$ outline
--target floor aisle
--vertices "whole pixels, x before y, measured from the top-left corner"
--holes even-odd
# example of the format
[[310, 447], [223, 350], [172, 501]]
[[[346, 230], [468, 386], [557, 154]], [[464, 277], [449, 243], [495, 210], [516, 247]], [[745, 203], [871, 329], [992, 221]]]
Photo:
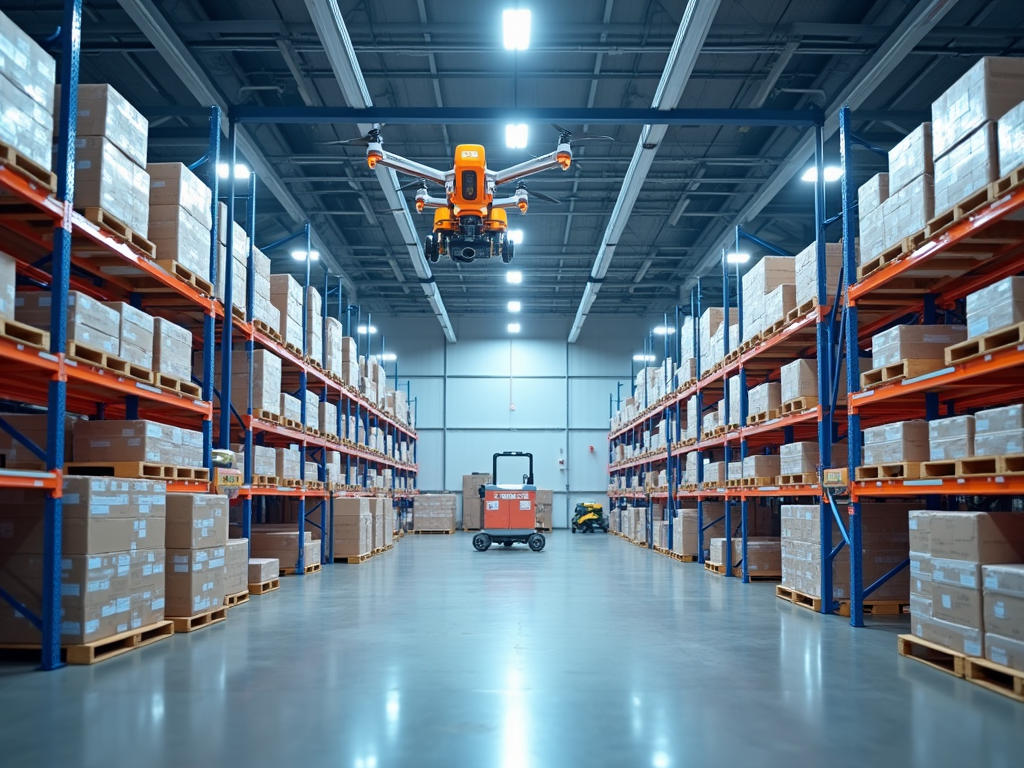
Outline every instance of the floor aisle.
[[105, 663], [44, 674], [29, 667], [0, 663], [0, 765], [160, 768], [326, 766], [337, 768], [445, 767], [564, 768], [571, 766], [880, 766], [1019, 766], [1024, 747], [1024, 706], [896, 655], [895, 635], [909, 625], [899, 618], [855, 632], [840, 618], [823, 618], [774, 598], [774, 584], [744, 585], [636, 548], [610, 536], [555, 533], [539, 555], [522, 548], [475, 553], [468, 535], [408, 537], [391, 552], [362, 565], [329, 567], [316, 576], [282, 579], [283, 589], [233, 610], [227, 622]]

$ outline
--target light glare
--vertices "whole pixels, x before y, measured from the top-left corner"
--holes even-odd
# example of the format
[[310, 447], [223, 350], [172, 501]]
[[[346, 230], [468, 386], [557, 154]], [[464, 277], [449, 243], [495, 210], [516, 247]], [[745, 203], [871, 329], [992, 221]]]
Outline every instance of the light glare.
[[519, 333], [521, 330], [521, 325], [518, 323], [510, 323], [507, 327], [509, 333]]
[[521, 302], [513, 300], [508, 302], [508, 311], [515, 313], [520, 312], [522, 307]]
[[[293, 259], [299, 261], [306, 261], [306, 250], [294, 250], [290, 253]], [[316, 250], [312, 250], [309, 252], [311, 261], [317, 261], [320, 256], [319, 252]]]
[[357, 331], [360, 334], [373, 334], [377, 333], [377, 328], [374, 326], [359, 325]]
[[[826, 183], [835, 182], [842, 178], [843, 173], [841, 168], [837, 166], [826, 166], [824, 169], [824, 178]], [[801, 177], [802, 181], [809, 182], [815, 182], [817, 179], [817, 166], [811, 166]]]
[[750, 259], [750, 254], [738, 252], [727, 253], [727, 263], [734, 264], [740, 264], [747, 263]]
[[515, 149], [522, 149], [526, 148], [528, 143], [529, 127], [527, 124], [507, 124], [505, 130], [506, 144], [508, 148]]
[[522, 272], [513, 270], [508, 272], [506, 276], [507, 282], [513, 284], [518, 284], [522, 283], [523, 279]]
[[531, 11], [527, 9], [505, 9], [503, 13], [503, 37], [505, 50], [525, 50], [529, 48], [531, 25]]
[[664, 325], [660, 325], [653, 328], [653, 333], [657, 335], [673, 335], [677, 330], [673, 327]]
[[[235, 179], [248, 179], [250, 172], [249, 168], [245, 164], [237, 163], [235, 165]], [[229, 176], [229, 163], [218, 163], [218, 177], [222, 179], [227, 179]]]

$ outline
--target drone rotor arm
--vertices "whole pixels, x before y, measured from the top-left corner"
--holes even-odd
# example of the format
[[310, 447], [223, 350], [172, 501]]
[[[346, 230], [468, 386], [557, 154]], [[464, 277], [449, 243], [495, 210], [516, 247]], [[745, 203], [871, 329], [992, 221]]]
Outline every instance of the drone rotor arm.
[[561, 167], [566, 170], [572, 155], [568, 144], [559, 144], [557, 151], [521, 163], [504, 170], [496, 172], [495, 185], [501, 185], [554, 168]]

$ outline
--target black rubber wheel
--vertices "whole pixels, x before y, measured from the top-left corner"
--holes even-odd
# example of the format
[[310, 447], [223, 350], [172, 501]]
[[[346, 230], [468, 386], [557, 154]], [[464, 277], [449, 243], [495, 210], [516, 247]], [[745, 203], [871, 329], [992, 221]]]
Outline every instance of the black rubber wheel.
[[438, 251], [436, 239], [432, 236], [428, 235], [425, 239], [424, 244], [424, 254], [429, 263], [438, 263], [440, 259], [440, 255]]
[[534, 533], [528, 537], [528, 545], [532, 551], [537, 552], [541, 551], [544, 548], [546, 541], [544, 536], [538, 533]]
[[577, 532], [577, 528], [575, 524], [571, 526], [571, 531], [574, 535]]
[[501, 250], [501, 257], [503, 262], [507, 264], [511, 262], [514, 257], [515, 243], [512, 241], [507, 239], [507, 234], [506, 239]]
[[491, 544], [491, 538], [485, 533], [478, 533], [473, 538], [473, 545], [475, 549], [482, 552], [487, 550]]
[[502, 542], [503, 546], [507, 547], [511, 547], [513, 544], [513, 542], [511, 541], [506, 541]]

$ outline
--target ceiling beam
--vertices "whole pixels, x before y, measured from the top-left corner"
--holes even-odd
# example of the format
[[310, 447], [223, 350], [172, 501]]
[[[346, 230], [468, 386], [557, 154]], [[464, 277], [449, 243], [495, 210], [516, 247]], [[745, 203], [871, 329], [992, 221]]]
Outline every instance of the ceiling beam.
[[[596, 298], [620, 237], [624, 231], [658, 148], [667, 133], [667, 124], [648, 121], [644, 125], [605, 232], [603, 236], [568, 339], [569, 343], [576, 343], [588, 313]], [[654, 97], [651, 112], [668, 112], [676, 109], [722, 0], [689, 0], [667, 59], [663, 75]], [[596, 120], [579, 120], [584, 123], [601, 122]]]

